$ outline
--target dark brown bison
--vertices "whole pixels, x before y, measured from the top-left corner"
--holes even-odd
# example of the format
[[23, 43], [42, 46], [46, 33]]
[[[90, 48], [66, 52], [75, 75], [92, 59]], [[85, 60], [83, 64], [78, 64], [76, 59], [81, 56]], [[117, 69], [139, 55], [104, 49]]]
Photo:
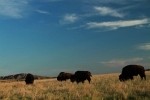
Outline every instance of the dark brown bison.
[[60, 81], [65, 81], [69, 79], [70, 79], [73, 74], [72, 73], [60, 72], [58, 76], [57, 75], [57, 80]]
[[26, 76], [25, 80], [26, 84], [33, 84], [34, 82], [34, 76], [32, 74], [28, 73]]
[[91, 75], [92, 77], [91, 72], [87, 71], [76, 71], [74, 75], [72, 75], [70, 80], [72, 81], [70, 82], [75, 82], [75, 80], [78, 84], [80, 82], [84, 83], [85, 80], [88, 80], [89, 84], [91, 80]]
[[133, 80], [133, 76], [141, 75], [140, 76], [142, 80], [144, 78], [146, 80], [145, 70], [143, 66], [139, 65], [129, 65], [125, 66], [122, 70], [122, 72], [119, 76], [119, 80], [121, 81], [125, 81], [129, 79]]

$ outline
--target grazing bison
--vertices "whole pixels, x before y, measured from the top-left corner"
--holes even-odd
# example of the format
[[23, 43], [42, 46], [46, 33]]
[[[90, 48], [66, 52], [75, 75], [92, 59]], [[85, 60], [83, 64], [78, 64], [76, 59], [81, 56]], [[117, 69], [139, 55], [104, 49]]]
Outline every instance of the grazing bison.
[[32, 74], [28, 73], [26, 76], [25, 80], [26, 84], [33, 84], [34, 80], [34, 76]]
[[73, 74], [72, 73], [60, 72], [58, 76], [57, 75], [57, 80], [60, 81], [67, 81], [65, 80], [70, 79]]
[[125, 66], [122, 70], [122, 72], [119, 76], [119, 80], [121, 81], [125, 81], [129, 79], [133, 80], [133, 76], [137, 76], [139, 74], [142, 80], [144, 78], [146, 80], [145, 70], [143, 66], [139, 65], [129, 65]]
[[70, 81], [71, 79], [71, 83], [72, 82], [76, 81], [78, 85], [79, 81], [80, 82], [84, 83], [85, 80], [88, 80], [90, 84], [91, 78], [90, 77], [92, 76], [90, 72], [88, 71], [76, 71], [74, 75], [72, 75]]

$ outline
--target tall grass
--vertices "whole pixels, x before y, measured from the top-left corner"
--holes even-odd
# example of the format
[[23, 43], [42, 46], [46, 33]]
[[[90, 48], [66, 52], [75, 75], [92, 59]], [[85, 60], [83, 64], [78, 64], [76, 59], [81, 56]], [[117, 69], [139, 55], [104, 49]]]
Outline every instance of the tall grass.
[[97, 75], [93, 75], [91, 84], [90, 84], [86, 81], [84, 84], [80, 83], [79, 84], [73, 83], [72, 84], [69, 80], [65, 82], [59, 82], [55, 79], [37, 80], [35, 81], [33, 85], [26, 85], [25, 82], [0, 82], [0, 100], [150, 100], [150, 72], [146, 72], [147, 78], [146, 82], [145, 80], [141, 81], [140, 77], [134, 77], [133, 81], [130, 80], [125, 82], [121, 82], [117, 79], [119, 74], [109, 74]]

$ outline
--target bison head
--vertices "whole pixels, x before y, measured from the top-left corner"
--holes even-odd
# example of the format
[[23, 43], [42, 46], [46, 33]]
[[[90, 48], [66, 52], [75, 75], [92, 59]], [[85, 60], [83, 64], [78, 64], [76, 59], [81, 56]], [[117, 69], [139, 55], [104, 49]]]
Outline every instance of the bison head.
[[134, 76], [128, 75], [124, 74], [126, 75], [122, 74], [120, 74], [119, 77], [120, 82], [121, 81], [125, 81], [131, 79], [132, 81], [133, 77]]
[[119, 80], [121, 81], [125, 81], [125, 77], [121, 74], [119, 76]]
[[56, 80], [61, 81], [61, 78], [59, 77], [56, 78], [58, 79]]

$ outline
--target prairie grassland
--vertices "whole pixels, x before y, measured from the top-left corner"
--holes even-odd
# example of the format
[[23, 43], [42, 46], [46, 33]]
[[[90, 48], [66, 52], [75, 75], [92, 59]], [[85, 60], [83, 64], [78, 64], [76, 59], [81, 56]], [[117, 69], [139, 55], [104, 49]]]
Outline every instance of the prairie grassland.
[[59, 82], [55, 79], [37, 80], [35, 81], [33, 85], [26, 85], [24, 81], [20, 82], [0, 82], [0, 100], [150, 100], [150, 72], [146, 72], [147, 78], [146, 82], [145, 80], [141, 81], [139, 75], [138, 77], [134, 77], [133, 81], [130, 80], [125, 82], [119, 82], [118, 77], [119, 73], [113, 74], [93, 75], [91, 84], [90, 84], [86, 81], [84, 84], [80, 83], [79, 84], [73, 83], [72, 84], [69, 80], [65, 82]]

